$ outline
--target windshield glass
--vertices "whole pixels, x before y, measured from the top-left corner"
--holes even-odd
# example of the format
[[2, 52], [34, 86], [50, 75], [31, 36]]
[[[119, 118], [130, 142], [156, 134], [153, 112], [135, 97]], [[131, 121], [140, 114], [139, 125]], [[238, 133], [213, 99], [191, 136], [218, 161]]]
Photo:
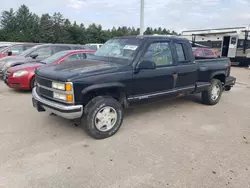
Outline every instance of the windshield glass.
[[19, 54], [19, 56], [25, 56], [29, 54], [39, 47], [41, 45], [37, 45], [35, 46], [34, 46], [26, 50]]
[[140, 44], [142, 40], [141, 39], [133, 38], [129, 38], [125, 39], [123, 38], [119, 39], [111, 39], [106, 42], [103, 46], [96, 51], [94, 55], [97, 56], [102, 57], [121, 58], [119, 59], [131, 60], [134, 58], [135, 54], [136, 51]]
[[59, 52], [53, 55], [46, 59], [42, 60], [42, 64], [43, 63], [49, 64], [52, 63], [62, 57], [68, 53], [70, 52], [66, 51], [62, 51], [60, 52]]

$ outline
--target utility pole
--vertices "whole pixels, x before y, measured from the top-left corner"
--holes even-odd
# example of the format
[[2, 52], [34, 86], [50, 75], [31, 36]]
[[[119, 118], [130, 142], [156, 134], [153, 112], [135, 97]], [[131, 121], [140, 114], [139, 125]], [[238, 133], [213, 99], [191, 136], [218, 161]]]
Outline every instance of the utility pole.
[[140, 35], [143, 35], [144, 31], [144, 0], [140, 0]]

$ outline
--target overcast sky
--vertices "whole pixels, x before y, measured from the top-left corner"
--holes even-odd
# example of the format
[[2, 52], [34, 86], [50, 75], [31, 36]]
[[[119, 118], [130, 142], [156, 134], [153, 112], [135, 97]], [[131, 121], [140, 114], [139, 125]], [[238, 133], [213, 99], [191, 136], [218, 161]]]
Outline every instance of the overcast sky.
[[[245, 26], [250, 24], [250, 0], [145, 0], [145, 26], [156, 27], [164, 27], [168, 29], [175, 30], [179, 32], [183, 30], [192, 29], [199, 29], [225, 27]], [[78, 23], [83, 23], [87, 25], [94, 22], [100, 24], [105, 28], [112, 28], [112, 26], [132, 26], [139, 27], [140, 0], [40, 0], [9, 0], [2, 3], [1, 2], [0, 11], [7, 10], [11, 8], [17, 9], [22, 4], [27, 5], [31, 11], [38, 14], [60, 12], [67, 18]]]

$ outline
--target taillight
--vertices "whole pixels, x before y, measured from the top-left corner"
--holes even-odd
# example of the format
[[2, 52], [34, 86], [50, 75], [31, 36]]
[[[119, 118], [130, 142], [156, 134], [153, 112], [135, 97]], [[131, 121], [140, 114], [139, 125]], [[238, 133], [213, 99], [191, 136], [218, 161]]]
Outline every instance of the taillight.
[[232, 63], [230, 59], [229, 60], [228, 66], [231, 67]]

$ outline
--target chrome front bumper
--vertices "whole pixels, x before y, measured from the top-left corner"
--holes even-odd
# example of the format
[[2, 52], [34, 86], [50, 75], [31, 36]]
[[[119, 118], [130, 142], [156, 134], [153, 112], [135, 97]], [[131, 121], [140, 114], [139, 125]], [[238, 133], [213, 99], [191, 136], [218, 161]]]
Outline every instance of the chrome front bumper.
[[70, 105], [70, 106], [62, 104], [52, 101], [46, 99], [39, 96], [36, 91], [36, 87], [34, 87], [32, 91], [32, 99], [33, 105], [39, 112], [43, 111], [47, 111], [54, 114], [67, 119], [77, 119], [81, 117], [83, 113], [83, 106], [81, 105]]

